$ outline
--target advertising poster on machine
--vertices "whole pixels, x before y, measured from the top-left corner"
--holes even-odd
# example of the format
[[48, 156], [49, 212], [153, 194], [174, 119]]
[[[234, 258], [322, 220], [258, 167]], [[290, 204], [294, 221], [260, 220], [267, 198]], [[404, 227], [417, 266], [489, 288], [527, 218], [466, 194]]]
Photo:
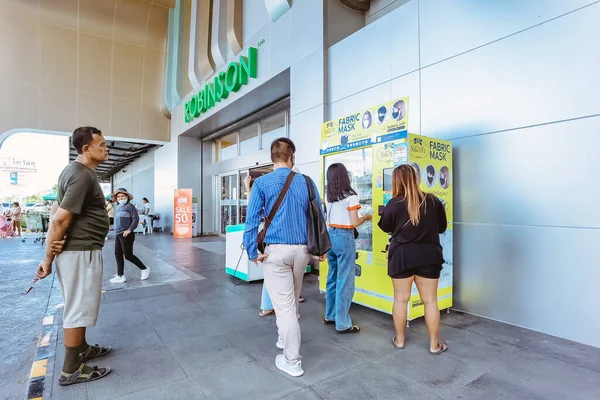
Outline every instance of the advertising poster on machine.
[[192, 189], [175, 189], [174, 196], [174, 238], [192, 238], [192, 220], [193, 222], [192, 213], [193, 209], [192, 196]]
[[[367, 137], [364, 129], [349, 128], [352, 133], [348, 134], [346, 125], [355, 123], [359, 115], [364, 115], [368, 110], [372, 113], [380, 109], [381, 105], [323, 124], [321, 149], [323, 181], [326, 186], [325, 172], [332, 163], [343, 163], [349, 171], [352, 186], [357, 192], [361, 206], [360, 215], [370, 212], [373, 216], [373, 223], [365, 223], [358, 228], [359, 234], [356, 244], [358, 256], [355, 263], [356, 276], [353, 302], [388, 313], [392, 312], [393, 300], [393, 288], [391, 280], [387, 274], [387, 254], [390, 237], [379, 228], [380, 212], [392, 197], [392, 173], [394, 168], [403, 164], [411, 164], [417, 173], [421, 188], [424, 192], [436, 194], [445, 206], [448, 220], [448, 231], [440, 236], [445, 261], [441, 276], [438, 293], [438, 302], [440, 310], [452, 307], [452, 251], [453, 205], [452, 148], [449, 142], [409, 133], [406, 129], [406, 124], [391, 124]], [[414, 284], [408, 310], [408, 320], [424, 316], [424, 308]], [[383, 104], [392, 112], [392, 118], [402, 103], [408, 111], [408, 98], [403, 98], [401, 103], [397, 100]], [[320, 264], [320, 290], [325, 291], [328, 269], [327, 262]], [[406, 112], [401, 118], [406, 122], [408, 117]]]
[[399, 133], [406, 130], [408, 126], [408, 113], [409, 101], [408, 97], [404, 97], [366, 109], [338, 119], [326, 122], [322, 127], [320, 155], [324, 155], [366, 147], [376, 143], [389, 141], [397, 138]]

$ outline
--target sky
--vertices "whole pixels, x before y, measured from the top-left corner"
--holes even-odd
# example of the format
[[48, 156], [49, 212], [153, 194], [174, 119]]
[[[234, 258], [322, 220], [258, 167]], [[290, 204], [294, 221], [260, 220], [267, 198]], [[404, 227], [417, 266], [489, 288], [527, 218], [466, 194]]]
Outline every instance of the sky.
[[10, 181], [10, 173], [6, 171], [0, 171], [0, 198], [16, 195], [20, 198], [40, 192], [49, 193], [53, 186], [57, 183], [58, 177], [69, 161], [69, 138], [65, 136], [59, 136], [47, 134], [25, 133], [19, 133], [11, 136], [5, 140], [0, 149], [0, 159], [12, 158], [30, 161], [35, 161], [37, 172], [19, 172], [19, 185], [12, 185]]

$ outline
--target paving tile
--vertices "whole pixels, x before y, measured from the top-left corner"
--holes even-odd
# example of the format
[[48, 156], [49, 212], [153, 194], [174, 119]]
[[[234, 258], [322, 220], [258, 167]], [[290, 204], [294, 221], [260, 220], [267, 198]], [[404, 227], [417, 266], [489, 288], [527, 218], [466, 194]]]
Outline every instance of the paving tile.
[[111, 302], [105, 301], [101, 302], [99, 313], [99, 319], [105, 314], [119, 313], [120, 314], [137, 311], [140, 311], [138, 305], [134, 299], [130, 299], [128, 300], [123, 300]]
[[309, 387], [310, 388], [305, 388], [298, 391], [292, 393], [282, 399], [283, 400], [322, 400], [322, 397], [315, 393], [313, 389]]
[[176, 306], [185, 307], [192, 306], [198, 300], [196, 295], [191, 294], [171, 293], [163, 295], [151, 297], [147, 297], [136, 299], [139, 309], [144, 312], [161, 308]]
[[113, 370], [110, 375], [98, 382], [91, 382], [88, 387], [90, 400], [112, 399], [116, 397], [137, 392], [155, 386], [165, 386], [172, 382], [186, 377], [185, 373], [166, 349], [156, 349], [154, 350], [146, 350], [125, 356], [116, 353], [97, 360], [99, 365], [110, 365]]
[[165, 385], [154, 386], [137, 392], [115, 398], [115, 400], [138, 400], [142, 399], [147, 400], [162, 400], [166, 399], [171, 400], [201, 400], [205, 398], [192, 382], [187, 378], [179, 379]]
[[600, 392], [600, 373], [560, 360], [527, 350], [523, 350], [513, 356], [510, 364], [503, 368], [498, 366], [494, 367], [494, 371], [508, 376], [515, 381], [530, 388], [533, 392], [541, 394], [548, 399], [561, 399], [576, 398], [580, 400], [598, 400]]
[[107, 302], [118, 302], [131, 299], [130, 292], [127, 290], [121, 289], [117, 289], [119, 290], [115, 290], [105, 291], [104, 296]]
[[[357, 355], [365, 359], [374, 361], [382, 358], [388, 355], [395, 350], [392, 345], [391, 340], [394, 335], [393, 330], [383, 328], [373, 323], [369, 323], [369, 320], [360, 317], [352, 319], [354, 324], [358, 324], [361, 328], [360, 332], [356, 334], [338, 334], [333, 326], [329, 327], [330, 333], [327, 337], [330, 341], [352, 353]], [[406, 332], [407, 343], [418, 343], [428, 341], [423, 335], [407, 329]]]
[[514, 380], [506, 376], [493, 372], [488, 372], [470, 383], [446, 399], [453, 400], [478, 400], [483, 399], [506, 400], [545, 400], [547, 398]]
[[175, 288], [171, 285], [165, 284], [163, 285], [158, 285], [139, 288], [133, 289], [129, 289], [131, 298], [138, 299], [148, 297], [158, 296], [168, 294], [175, 293]]
[[[302, 357], [302, 363], [305, 374], [299, 378], [290, 378], [308, 386], [323, 381], [328, 380], [332, 377], [365, 364], [365, 360], [337, 346], [331, 342], [325, 340], [321, 341], [313, 341], [301, 346], [300, 352]], [[275, 365], [275, 356], [263, 358]], [[274, 355], [282, 353], [276, 351]]]
[[207, 371], [234, 363], [245, 363], [255, 360], [251, 356], [240, 347], [236, 346], [236, 340], [231, 340], [232, 336], [219, 336], [217, 337], [197, 339], [193, 341], [183, 344], [174, 346], [170, 348], [171, 353], [175, 359], [188, 375], [192, 374], [199, 371]]
[[247, 312], [257, 314], [259, 311], [254, 304], [239, 295], [231, 296], [225, 299], [214, 299], [200, 300], [197, 304], [201, 309], [211, 314], [219, 315], [234, 311], [246, 309]]
[[[440, 332], [440, 338], [449, 345], [452, 355], [472, 364], [479, 365], [483, 368], [490, 369], [496, 366], [502, 367], [510, 364], [513, 356], [524, 349], [505, 342], [484, 336], [478, 335], [458, 328], [442, 325]], [[424, 344], [428, 346], [428, 338]]]
[[395, 371], [398, 375], [409, 379], [415, 382], [442, 397], [450, 395], [467, 384], [478, 378], [485, 373], [487, 369], [466, 362], [448, 352], [438, 356], [428, 354], [428, 346], [408, 346], [403, 350], [399, 350], [379, 361], [375, 365], [386, 370]]
[[158, 324], [153, 325], [154, 328], [168, 347], [170, 347], [189, 342], [199, 338], [205, 338], [222, 335], [231, 331], [231, 329], [220, 321], [218, 317], [203, 314], [199, 314], [196, 318], [171, 321], [164, 321]]
[[256, 308], [244, 308], [246, 309], [231, 310], [225, 313], [220, 314], [220, 320], [233, 331], [245, 330], [256, 326], [269, 324], [272, 320], [267, 317], [260, 317]]
[[142, 311], [150, 323], [160, 325], [172, 321], [183, 321], [197, 318], [202, 315], [207, 315], [209, 314], [201, 309], [196, 302], [187, 302], [166, 307], [148, 308]]
[[125, 313], [109, 313], [99, 314], [98, 320], [96, 326], [88, 329], [88, 332], [99, 337], [103, 334], [113, 332], [133, 332], [138, 331], [141, 329], [145, 329], [150, 328], [150, 325], [143, 313], [140, 311], [133, 311]]
[[368, 364], [358, 368], [341, 374], [312, 386], [313, 389], [321, 398], [329, 400], [340, 399], [379, 399], [383, 400], [394, 399], [421, 400], [442, 400], [440, 397], [419, 385], [390, 371], [377, 367], [372, 364]]
[[234, 363], [208, 371], [199, 371], [191, 374], [190, 378], [207, 399], [258, 399], [265, 400], [274, 399], [278, 400], [302, 388], [301, 384], [286, 378], [283, 373], [263, 360], [258, 359], [253, 361]]

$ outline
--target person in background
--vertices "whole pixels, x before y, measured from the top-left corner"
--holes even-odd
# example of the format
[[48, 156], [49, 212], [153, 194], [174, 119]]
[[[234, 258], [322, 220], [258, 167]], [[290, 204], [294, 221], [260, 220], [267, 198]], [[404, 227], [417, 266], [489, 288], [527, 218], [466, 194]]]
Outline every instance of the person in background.
[[393, 317], [396, 334], [392, 342], [395, 348], [404, 349], [406, 344], [404, 332], [407, 318], [407, 305], [411, 295], [413, 280], [416, 285], [425, 308], [425, 318], [430, 340], [430, 353], [436, 356], [448, 350], [448, 345], [439, 339], [440, 317], [437, 300], [438, 286], [440, 275], [444, 261], [439, 235], [447, 230], [447, 219], [444, 206], [436, 196], [423, 193], [419, 187], [416, 172], [410, 165], [402, 165], [394, 169], [392, 177], [392, 198], [385, 207], [378, 226], [385, 232], [392, 234], [388, 252], [388, 274], [392, 279], [394, 291]]
[[[63, 325], [65, 353], [62, 371], [59, 375], [59, 384], [63, 386], [94, 381], [103, 378], [112, 371], [107, 367], [93, 367], [86, 364], [90, 360], [107, 355], [111, 352], [111, 348], [88, 344], [86, 340], [86, 328], [96, 324], [100, 305], [103, 272], [102, 251], [104, 240], [109, 228], [109, 222], [105, 207], [105, 200], [95, 170], [100, 164], [108, 159], [109, 152], [101, 131], [93, 127], [82, 127], [75, 130], [72, 136], [72, 143], [78, 154], [77, 159], [64, 169], [59, 178], [57, 193], [58, 205], [54, 206], [47, 235], [45, 258], [40, 262], [36, 274], [37, 278], [44, 279], [52, 273], [52, 265], [55, 261], [57, 279], [61, 288], [64, 306], [63, 311]], [[67, 240], [59, 251], [55, 247], [66, 235]]]
[[145, 196], [142, 200], [144, 209], [143, 213], [144, 223], [144, 233], [145, 235], [147, 228], [150, 234], [154, 233], [153, 232], [152, 221], [151, 211], [151, 207], [149, 201]]
[[[263, 284], [262, 288], [261, 297], [261, 302], [259, 314], [260, 317], [265, 317], [271, 315], [275, 313], [270, 297], [265, 285]], [[250, 175], [247, 175], [244, 179], [244, 184], [248, 199], [249, 199], [251, 190], [251, 181], [252, 179]], [[306, 300], [300, 295], [299, 300], [300, 304]], [[298, 172], [296, 167], [293, 168]], [[298, 314], [298, 318], [300, 317]]]
[[[109, 225], [110, 223], [109, 232], [112, 228], [114, 224], [114, 217], [115, 213], [113, 204], [111, 200], [106, 200], [106, 208], [109, 219]], [[110, 239], [107, 233], [106, 240]]]
[[16, 236], [21, 236], [21, 221], [22, 211], [19, 202], [14, 202], [9, 214], [10, 219], [11, 218], [15, 237]]
[[135, 239], [135, 235], [134, 231], [139, 223], [139, 215], [134, 205], [129, 202], [134, 198], [125, 188], [121, 188], [114, 192], [111, 198], [113, 202], [118, 203], [115, 208], [115, 254], [117, 266], [117, 274], [109, 281], [112, 283], [125, 283], [126, 279], [124, 275], [124, 258], [138, 267], [141, 272], [141, 280], [146, 280], [149, 276], [150, 271], [143, 263], [140, 259], [133, 254], [133, 247]]
[[327, 255], [329, 268], [326, 289], [326, 301], [325, 324], [335, 324], [337, 333], [358, 333], [361, 329], [356, 325], [352, 325], [352, 321], [349, 315], [349, 311], [355, 291], [355, 271], [356, 249], [354, 234], [355, 228], [372, 219], [369, 214], [359, 218], [358, 211], [361, 207], [357, 193], [351, 186], [348, 171], [342, 163], [334, 163], [327, 169], [327, 182], [326, 207], [328, 218], [329, 231], [332, 247]]
[[[300, 353], [301, 333], [298, 317], [298, 305], [304, 274], [310, 258], [307, 248], [307, 220], [306, 215], [309, 204], [308, 189], [305, 177], [292, 171], [295, 161], [296, 146], [289, 138], [278, 138], [271, 143], [271, 159], [274, 164], [274, 171], [257, 179], [254, 184], [249, 201], [244, 236], [244, 244], [247, 251], [249, 260], [263, 265], [266, 286], [275, 310], [279, 336], [276, 346], [284, 351], [279, 355], [275, 359], [276, 368], [296, 378], [304, 374]], [[290, 178], [291, 184], [266, 233], [265, 241], [267, 245], [264, 253], [259, 255], [257, 238], [259, 227], [263, 214], [268, 215], [275, 204], [286, 182]], [[319, 192], [315, 184], [312, 182], [317, 197]], [[322, 255], [319, 259], [324, 262], [326, 256]]]

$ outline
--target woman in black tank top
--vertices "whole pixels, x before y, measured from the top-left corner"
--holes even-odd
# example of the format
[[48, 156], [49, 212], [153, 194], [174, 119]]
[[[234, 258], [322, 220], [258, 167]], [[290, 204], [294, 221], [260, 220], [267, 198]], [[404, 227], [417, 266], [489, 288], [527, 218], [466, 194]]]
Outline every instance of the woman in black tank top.
[[440, 242], [439, 235], [446, 231], [447, 219], [444, 206], [436, 196], [424, 193], [420, 190], [415, 170], [410, 165], [402, 165], [394, 169], [392, 177], [393, 197], [385, 207], [378, 226], [384, 231], [391, 234], [391, 238], [388, 254], [388, 275], [392, 278], [394, 290], [393, 316], [396, 334], [392, 344], [399, 349], [405, 348], [404, 330], [407, 318], [407, 304], [410, 298], [413, 280], [415, 282], [425, 309], [425, 318], [430, 338], [430, 353], [439, 354], [447, 350], [448, 346], [439, 340], [440, 317], [437, 301], [437, 292], [441, 269], [444, 262]]

